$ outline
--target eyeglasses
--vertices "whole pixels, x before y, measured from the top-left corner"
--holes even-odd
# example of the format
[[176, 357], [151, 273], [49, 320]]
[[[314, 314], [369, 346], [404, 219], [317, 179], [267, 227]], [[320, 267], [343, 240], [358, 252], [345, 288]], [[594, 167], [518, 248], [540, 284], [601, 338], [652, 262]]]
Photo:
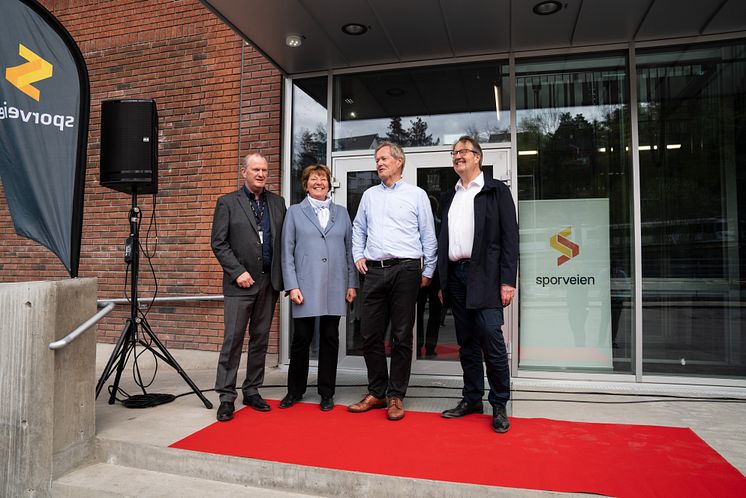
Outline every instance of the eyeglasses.
[[454, 150], [450, 152], [451, 156], [455, 157], [458, 156], [462, 156], [466, 155], [466, 153], [470, 152], [475, 154], [479, 154], [475, 151], [470, 149], [461, 149], [457, 150]]

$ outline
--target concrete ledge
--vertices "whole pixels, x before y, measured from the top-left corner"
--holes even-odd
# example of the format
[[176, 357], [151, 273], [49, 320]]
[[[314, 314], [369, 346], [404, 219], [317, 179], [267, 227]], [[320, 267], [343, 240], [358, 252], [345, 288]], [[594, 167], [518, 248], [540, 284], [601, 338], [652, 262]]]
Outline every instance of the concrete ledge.
[[140, 498], [177, 496], [181, 498], [201, 498], [213, 496], [239, 497], [291, 498], [300, 496], [295, 493], [291, 493], [225, 483], [209, 480], [132, 468], [100, 463], [71, 473], [53, 483], [52, 492], [55, 498], [136, 497]]
[[0, 496], [49, 496], [52, 478], [90, 461], [93, 455], [95, 430], [94, 384], [95, 351], [95, 330], [90, 330], [67, 348], [56, 353], [48, 348], [49, 343], [61, 338], [92, 316], [96, 310], [97, 283], [94, 278], [45, 282], [0, 284], [0, 400], [0, 462]]
[[98, 438], [98, 459], [108, 464], [218, 481], [232, 484], [324, 496], [405, 496], [409, 498], [486, 497], [574, 496], [566, 494], [520, 489], [515, 489], [425, 480], [338, 470], [211, 454], [109, 440]]

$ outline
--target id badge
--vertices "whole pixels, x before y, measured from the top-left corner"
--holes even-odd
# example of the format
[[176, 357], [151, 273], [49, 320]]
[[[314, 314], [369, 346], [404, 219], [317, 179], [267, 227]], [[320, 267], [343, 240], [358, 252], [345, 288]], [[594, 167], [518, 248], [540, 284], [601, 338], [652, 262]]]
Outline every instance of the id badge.
[[264, 235], [264, 234], [262, 230], [259, 230], [258, 232], [260, 243], [263, 244], [264, 240], [263, 241]]

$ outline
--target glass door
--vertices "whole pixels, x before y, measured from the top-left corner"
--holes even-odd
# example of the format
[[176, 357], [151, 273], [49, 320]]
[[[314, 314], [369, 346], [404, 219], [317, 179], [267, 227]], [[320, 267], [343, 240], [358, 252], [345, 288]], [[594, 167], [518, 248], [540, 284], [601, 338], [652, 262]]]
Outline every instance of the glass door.
[[[451, 311], [442, 309], [437, 299], [437, 291], [424, 289], [419, 296], [417, 319], [414, 336], [413, 373], [460, 375], [461, 370], [458, 358], [458, 349]], [[437, 233], [440, 226], [440, 197], [442, 193], [454, 187], [458, 178], [453, 170], [448, 149], [431, 152], [408, 152], [403, 174], [403, 179], [424, 189], [431, 200]], [[353, 221], [363, 193], [367, 188], [381, 183], [375, 170], [373, 151], [363, 155], [334, 157], [333, 162], [334, 188], [334, 202], [347, 207]], [[340, 326], [340, 367], [365, 369], [362, 353], [358, 301], [349, 307], [346, 319]], [[484, 149], [483, 168], [486, 174], [506, 182], [511, 188], [510, 148], [498, 148]], [[506, 309], [504, 332], [509, 351], [515, 322], [512, 306]]]

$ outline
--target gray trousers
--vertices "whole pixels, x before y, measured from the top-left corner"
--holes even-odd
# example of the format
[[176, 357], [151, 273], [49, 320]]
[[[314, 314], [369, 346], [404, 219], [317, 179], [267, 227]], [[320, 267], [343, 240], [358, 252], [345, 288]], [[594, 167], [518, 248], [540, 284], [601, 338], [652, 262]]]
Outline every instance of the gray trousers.
[[215, 389], [219, 396], [221, 402], [226, 401], [233, 402], [237, 397], [236, 385], [238, 368], [240, 363], [243, 341], [249, 324], [249, 339], [246, 377], [241, 387], [244, 398], [257, 393], [264, 380], [265, 362], [270, 329], [276, 304], [280, 293], [271, 288], [270, 274], [262, 274], [254, 285], [259, 286], [257, 293], [247, 296], [224, 296], [224, 340], [218, 362]]

